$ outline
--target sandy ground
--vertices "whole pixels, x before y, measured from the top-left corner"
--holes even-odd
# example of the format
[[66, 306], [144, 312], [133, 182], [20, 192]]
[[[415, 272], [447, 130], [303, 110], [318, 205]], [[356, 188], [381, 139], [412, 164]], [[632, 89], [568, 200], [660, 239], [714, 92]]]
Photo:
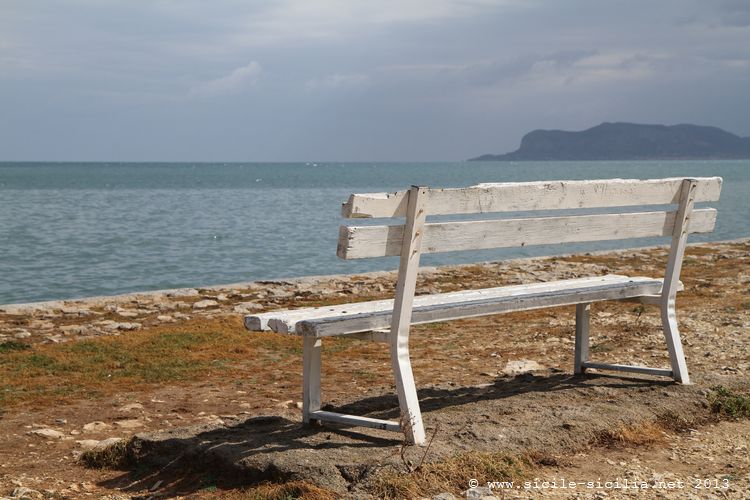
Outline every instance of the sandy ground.
[[[412, 342], [415, 375], [431, 445], [428, 450], [403, 446], [398, 435], [371, 430], [300, 426], [299, 410], [301, 367], [299, 339], [263, 333], [241, 335], [242, 359], [215, 376], [174, 382], [121, 385], [64, 397], [38, 396], [17, 389], [24, 384], [10, 379], [1, 381], [6, 395], [0, 420], [0, 495], [59, 498], [145, 498], [152, 495], [204, 498], [236, 496], [241, 489], [263, 481], [310, 481], [340, 496], [368, 497], [413, 490], [386, 489], [383, 478], [395, 473], [421, 484], [419, 493], [428, 496], [446, 491], [457, 496], [470, 487], [466, 477], [428, 487], [430, 479], [414, 467], [484, 453], [534, 457], [510, 492], [493, 483], [495, 495], [507, 497], [616, 498], [647, 493], [668, 498], [750, 498], [749, 420], [718, 419], [708, 404], [717, 385], [744, 394], [750, 393], [750, 248], [749, 242], [689, 246], [682, 278], [687, 289], [678, 298], [678, 316], [694, 385], [682, 386], [648, 377], [572, 376], [574, 308], [556, 308], [415, 327]], [[208, 329], [218, 336], [241, 333], [244, 312], [389, 297], [393, 288], [393, 274], [376, 274], [248, 284], [69, 302], [0, 307], [0, 341], [30, 344], [30, 352], [44, 354], [76, 342], [105, 342], [108, 337], [143, 337]], [[663, 249], [644, 250], [448, 267], [424, 272], [419, 293], [610, 273], [661, 276], [666, 253]], [[339, 339], [325, 343], [323, 399], [333, 408], [385, 418], [397, 416], [387, 353], [382, 345]], [[657, 310], [630, 303], [595, 304], [592, 319], [592, 358], [607, 362], [640, 362], [654, 367], [668, 364]], [[107, 439], [134, 436], [129, 448], [133, 461], [121, 470], [85, 468], [78, 459], [83, 450]], [[509, 363], [522, 364], [524, 373], [510, 374]], [[481, 486], [504, 478], [474, 477]], [[571, 481], [588, 483], [570, 488]]]

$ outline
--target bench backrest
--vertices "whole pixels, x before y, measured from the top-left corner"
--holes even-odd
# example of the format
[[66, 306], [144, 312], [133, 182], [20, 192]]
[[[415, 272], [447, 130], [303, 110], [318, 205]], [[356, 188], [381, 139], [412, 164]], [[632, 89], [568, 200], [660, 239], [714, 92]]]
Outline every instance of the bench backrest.
[[[712, 208], [693, 209], [694, 202], [718, 201], [722, 182], [721, 177], [640, 180], [624, 179], [483, 184], [460, 189], [431, 189], [415, 186], [407, 191], [393, 193], [353, 194], [342, 207], [342, 216], [349, 218], [381, 218], [406, 217], [403, 225], [341, 226], [337, 252], [338, 256], [347, 259], [401, 255], [391, 327], [392, 348], [407, 344], [412, 308], [421, 253], [484, 249], [570, 242], [580, 242], [662, 236], [672, 236], [672, 241], [659, 302], [665, 305], [674, 303], [688, 234], [713, 231], [717, 211]], [[426, 223], [426, 215], [469, 214], [521, 211], [604, 208], [677, 204], [676, 210], [639, 211], [628, 213], [585, 214], [470, 221]]]
[[[602, 208], [636, 206], [680, 204], [683, 195], [691, 210], [687, 227], [688, 233], [705, 233], [713, 230], [717, 211], [711, 207], [692, 210], [693, 202], [718, 201], [722, 182], [720, 177], [692, 179], [675, 178], [644, 180], [620, 179], [580, 181], [558, 181], [486, 184], [456, 189], [435, 189], [419, 188], [393, 193], [353, 194], [342, 207], [342, 215], [347, 218], [382, 218], [407, 217], [410, 196], [418, 197], [424, 215], [473, 214], [545, 210]], [[679, 210], [679, 206], [677, 210], [639, 211], [623, 213], [587, 214], [426, 223], [423, 228], [423, 238], [419, 249], [420, 253], [428, 253], [623, 239], [673, 235]], [[406, 224], [356, 226], [341, 226], [337, 252], [340, 258], [351, 259], [402, 255]], [[690, 193], [683, 193], [683, 185]]]

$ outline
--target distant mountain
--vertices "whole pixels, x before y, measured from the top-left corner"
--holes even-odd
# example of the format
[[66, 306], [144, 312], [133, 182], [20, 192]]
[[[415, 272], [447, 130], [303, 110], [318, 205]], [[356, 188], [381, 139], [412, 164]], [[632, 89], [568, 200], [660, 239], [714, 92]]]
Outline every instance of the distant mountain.
[[672, 126], [606, 122], [592, 128], [578, 132], [555, 130], [536, 130], [528, 133], [523, 137], [519, 150], [505, 154], [485, 154], [469, 161], [572, 160], [636, 160], [659, 159], [750, 159], [750, 138], [744, 138], [715, 127], [684, 124]]

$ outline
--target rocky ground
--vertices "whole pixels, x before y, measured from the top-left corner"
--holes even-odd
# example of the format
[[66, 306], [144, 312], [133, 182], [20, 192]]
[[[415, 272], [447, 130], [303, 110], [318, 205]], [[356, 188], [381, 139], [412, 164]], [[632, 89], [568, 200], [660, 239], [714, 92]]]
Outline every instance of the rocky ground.
[[[510, 498], [544, 495], [565, 498], [627, 497], [645, 489], [668, 498], [750, 498], [749, 420], [717, 411], [717, 386], [739, 395], [750, 394], [750, 241], [689, 246], [682, 278], [687, 289], [678, 298], [678, 315], [694, 386], [681, 386], [645, 377], [571, 376], [575, 308], [555, 308], [415, 327], [412, 339], [414, 367], [431, 445], [426, 449], [403, 446], [396, 434], [371, 430], [300, 426], [299, 418], [301, 365], [299, 338], [242, 331], [242, 315], [259, 311], [392, 297], [393, 273], [313, 278], [0, 307], [0, 494], [15, 498], [146, 498], [150, 496], [229, 497], [434, 496], [489, 494], [487, 482], [515, 479], [511, 492], [493, 483], [493, 493]], [[534, 259], [430, 269], [421, 274], [418, 294], [611, 273], [661, 276], [666, 256], [664, 248]], [[338, 339], [325, 342], [323, 398], [334, 408], [384, 418], [396, 418], [387, 353], [382, 345]], [[592, 325], [592, 358], [607, 362], [638, 362], [652, 366], [668, 366], [657, 310], [632, 303], [595, 304]], [[87, 454], [89, 468], [80, 459], [85, 450], [104, 450], [110, 454]], [[469, 489], [469, 479], [476, 479], [480, 488]], [[571, 481], [591, 484], [570, 488]]]

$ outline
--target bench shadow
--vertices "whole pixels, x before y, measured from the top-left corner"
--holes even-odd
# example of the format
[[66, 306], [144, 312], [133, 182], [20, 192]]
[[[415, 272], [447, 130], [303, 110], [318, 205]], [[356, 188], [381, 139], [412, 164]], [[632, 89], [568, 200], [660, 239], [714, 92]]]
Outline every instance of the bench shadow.
[[[131, 443], [120, 475], [100, 483], [103, 487], [131, 492], [149, 490], [157, 483], [160, 494], [187, 494], [213, 488], [237, 488], [267, 481], [283, 482], [295, 479], [275, 464], [272, 455], [291, 450], [320, 450], [342, 448], [384, 448], [396, 446], [404, 442], [401, 434], [378, 431], [379, 435], [338, 424], [308, 425], [279, 416], [261, 416], [226, 423], [222, 427], [191, 428], [160, 432], [158, 438], [141, 439], [137, 435]], [[422, 411], [426, 413], [487, 400], [499, 400], [526, 393], [559, 391], [577, 388], [631, 388], [667, 386], [673, 382], [603, 374], [589, 374], [582, 376], [559, 373], [544, 376], [525, 374], [510, 378], [498, 378], [492, 383], [480, 386], [447, 388], [423, 388], [418, 391]], [[398, 403], [395, 395], [382, 395], [362, 399], [342, 406], [327, 406], [323, 409], [398, 421]], [[242, 467], [231, 467], [241, 461]]]
[[[660, 380], [602, 373], [579, 375], [564, 373], [554, 373], [550, 375], [536, 375], [529, 372], [512, 378], [504, 377], [498, 378], [492, 383], [476, 386], [449, 388], [426, 388], [418, 389], [418, 395], [422, 412], [427, 413], [451, 407], [455, 407], [487, 400], [500, 400], [517, 395], [536, 392], [547, 393], [578, 388], [587, 388], [598, 387], [616, 389], [647, 387], [665, 387], [675, 384], [670, 380]], [[346, 405], [335, 407], [329, 405], [323, 409], [344, 413], [361, 414], [366, 413], [368, 417], [398, 420], [400, 414], [397, 397], [393, 394], [362, 399]]]

